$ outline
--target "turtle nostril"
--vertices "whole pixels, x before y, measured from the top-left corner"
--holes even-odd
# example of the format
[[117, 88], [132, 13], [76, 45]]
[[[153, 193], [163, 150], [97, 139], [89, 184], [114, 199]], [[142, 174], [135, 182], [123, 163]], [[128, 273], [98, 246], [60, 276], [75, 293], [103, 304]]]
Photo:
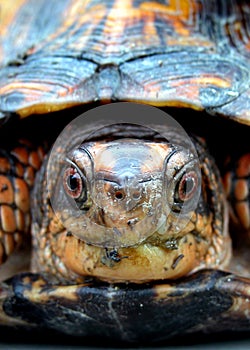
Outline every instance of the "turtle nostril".
[[141, 191], [137, 190], [135, 190], [132, 195], [133, 199], [135, 200], [139, 200], [141, 197]]
[[121, 191], [116, 191], [115, 194], [116, 199], [121, 200], [124, 198], [124, 193]]

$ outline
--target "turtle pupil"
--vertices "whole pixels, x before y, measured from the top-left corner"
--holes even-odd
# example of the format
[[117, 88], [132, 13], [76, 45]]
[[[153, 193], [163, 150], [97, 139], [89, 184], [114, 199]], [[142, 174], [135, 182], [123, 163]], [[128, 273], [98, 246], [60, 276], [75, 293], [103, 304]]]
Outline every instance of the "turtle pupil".
[[120, 200], [123, 199], [124, 195], [123, 195], [122, 191], [116, 191], [115, 196], [116, 198]]
[[189, 193], [193, 190], [194, 182], [192, 178], [187, 178], [183, 185], [182, 192], [184, 196]]
[[179, 181], [178, 186], [176, 189], [175, 196], [175, 201], [180, 203], [181, 202], [185, 202], [191, 199], [193, 196], [198, 185], [198, 179], [196, 174], [193, 170], [189, 172], [184, 174], [181, 180]]
[[68, 178], [68, 186], [71, 191], [76, 191], [78, 189], [79, 183], [78, 184], [79, 178], [78, 180], [77, 176], [73, 175], [70, 175]]

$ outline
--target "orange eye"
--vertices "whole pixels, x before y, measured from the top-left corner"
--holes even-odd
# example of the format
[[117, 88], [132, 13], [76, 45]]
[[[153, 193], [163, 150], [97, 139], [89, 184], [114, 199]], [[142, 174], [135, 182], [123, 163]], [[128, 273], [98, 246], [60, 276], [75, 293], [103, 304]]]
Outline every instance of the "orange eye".
[[65, 171], [63, 181], [63, 185], [66, 192], [70, 197], [76, 200], [82, 199], [80, 200], [85, 201], [87, 198], [87, 188], [85, 180], [82, 177], [76, 169], [72, 167], [65, 169]]
[[198, 186], [198, 179], [197, 175], [194, 171], [190, 171], [190, 172], [184, 174], [178, 184], [177, 191], [177, 197], [183, 202], [184, 202], [192, 198]]

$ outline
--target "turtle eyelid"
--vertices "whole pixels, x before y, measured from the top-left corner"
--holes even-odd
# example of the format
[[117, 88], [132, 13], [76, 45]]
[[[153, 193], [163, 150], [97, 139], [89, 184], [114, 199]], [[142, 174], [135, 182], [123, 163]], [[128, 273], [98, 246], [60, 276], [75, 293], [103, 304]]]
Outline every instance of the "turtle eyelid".
[[66, 160], [71, 166], [75, 168], [80, 175], [81, 177], [86, 178], [86, 176], [79, 167], [78, 165], [68, 158], [66, 158]]

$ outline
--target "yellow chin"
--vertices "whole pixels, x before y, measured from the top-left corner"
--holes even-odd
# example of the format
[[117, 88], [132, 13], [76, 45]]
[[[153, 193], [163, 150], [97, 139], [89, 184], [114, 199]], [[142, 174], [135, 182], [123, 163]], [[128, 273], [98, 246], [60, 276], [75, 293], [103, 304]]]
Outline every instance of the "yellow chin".
[[[171, 249], [160, 246], [153, 245], [147, 242], [136, 247], [122, 248], [118, 250], [118, 254], [112, 258], [112, 250], [108, 250], [99, 247], [88, 245], [72, 236], [63, 238], [67, 240], [64, 245], [64, 252], [62, 256], [63, 262], [67, 268], [75, 273], [79, 276], [92, 276], [108, 282], [130, 282], [141, 283], [154, 280], [169, 279], [175, 279], [202, 268], [215, 266], [219, 260], [213, 261], [209, 255], [209, 250], [206, 242], [197, 242], [194, 236], [190, 233], [179, 239], [177, 248]], [[223, 261], [227, 264], [227, 258]]]

